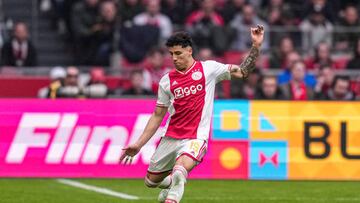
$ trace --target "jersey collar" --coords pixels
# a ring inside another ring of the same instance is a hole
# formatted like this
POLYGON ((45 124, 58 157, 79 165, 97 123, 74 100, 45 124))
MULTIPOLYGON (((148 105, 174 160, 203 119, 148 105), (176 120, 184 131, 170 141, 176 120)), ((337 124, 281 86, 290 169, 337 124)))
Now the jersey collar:
POLYGON ((188 73, 195 65, 197 61, 195 59, 193 63, 191 66, 186 72, 182 72, 176 69, 175 70, 179 73, 184 75, 188 73))

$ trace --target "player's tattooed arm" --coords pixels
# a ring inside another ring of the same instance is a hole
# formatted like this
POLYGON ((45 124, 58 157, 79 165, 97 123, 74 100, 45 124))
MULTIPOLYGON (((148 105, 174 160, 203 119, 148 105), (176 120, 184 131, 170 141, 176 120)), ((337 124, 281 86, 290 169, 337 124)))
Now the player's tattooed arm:
POLYGON ((263 41, 264 35, 264 27, 261 25, 257 25, 257 27, 255 28, 251 28, 251 36, 253 45, 252 46, 250 50, 249 54, 245 59, 239 66, 237 65, 232 65, 231 68, 231 75, 237 77, 245 79, 248 77, 250 72, 255 68, 255 64, 260 52, 260 48, 263 41))
POLYGON ((258 47, 256 46, 252 46, 249 54, 245 59, 240 65, 241 66, 232 66, 231 71, 232 74, 233 72, 235 76, 240 75, 237 73, 240 73, 242 78, 245 79, 246 79, 251 71, 255 68, 255 64, 260 52, 258 47))

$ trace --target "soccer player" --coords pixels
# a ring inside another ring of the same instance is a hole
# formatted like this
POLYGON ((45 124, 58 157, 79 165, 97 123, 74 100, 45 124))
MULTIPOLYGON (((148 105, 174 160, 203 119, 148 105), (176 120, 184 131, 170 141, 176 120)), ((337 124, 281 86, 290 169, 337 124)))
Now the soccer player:
POLYGON ((252 41, 252 46, 248 55, 240 65, 226 64, 219 63, 215 61, 197 61, 193 58, 192 39, 187 33, 181 32, 176 33, 169 38, 166 44, 173 60, 175 69, 164 75, 159 83, 158 97, 156 107, 145 128, 143 133, 136 142, 124 147, 120 162, 125 164, 131 163, 132 159, 149 140, 153 136, 160 125, 166 113, 169 112, 170 115, 165 128, 165 133, 151 159, 147 174, 145 178, 145 185, 152 188, 156 187, 161 188, 158 201, 168 203, 179 203, 182 198, 187 177, 190 171, 201 162, 206 152, 210 129, 210 125, 213 106, 215 86, 217 82, 227 79, 231 79, 231 76, 238 77, 246 79, 249 73, 254 68, 264 36, 264 31, 263 26, 260 25, 250 30, 252 41))

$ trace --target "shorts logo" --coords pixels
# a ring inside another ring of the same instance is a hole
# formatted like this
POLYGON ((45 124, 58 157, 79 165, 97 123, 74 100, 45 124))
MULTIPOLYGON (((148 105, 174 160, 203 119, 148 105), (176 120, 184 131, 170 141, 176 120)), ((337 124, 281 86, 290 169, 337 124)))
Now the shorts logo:
POLYGON ((202 77, 202 73, 198 71, 195 72, 191 74, 193 75, 191 76, 193 80, 200 80, 202 77))
POLYGON ((191 94, 195 94, 200 91, 203 90, 203 86, 200 84, 196 85, 197 86, 193 85, 192 85, 189 87, 184 87, 186 88, 179 87, 175 89, 174 88, 174 93, 175 99, 177 99, 182 98, 191 94))

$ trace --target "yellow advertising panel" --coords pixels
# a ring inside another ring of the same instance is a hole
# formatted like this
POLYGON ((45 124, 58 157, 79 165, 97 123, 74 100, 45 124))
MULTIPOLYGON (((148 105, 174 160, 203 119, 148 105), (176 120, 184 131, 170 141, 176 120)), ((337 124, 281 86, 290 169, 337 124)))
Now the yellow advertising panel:
POLYGON ((262 102, 254 101, 250 103, 250 112, 249 119, 251 120, 249 134, 251 142, 256 141, 284 141, 287 145, 287 179, 360 179, 360 103, 348 102, 262 102))

